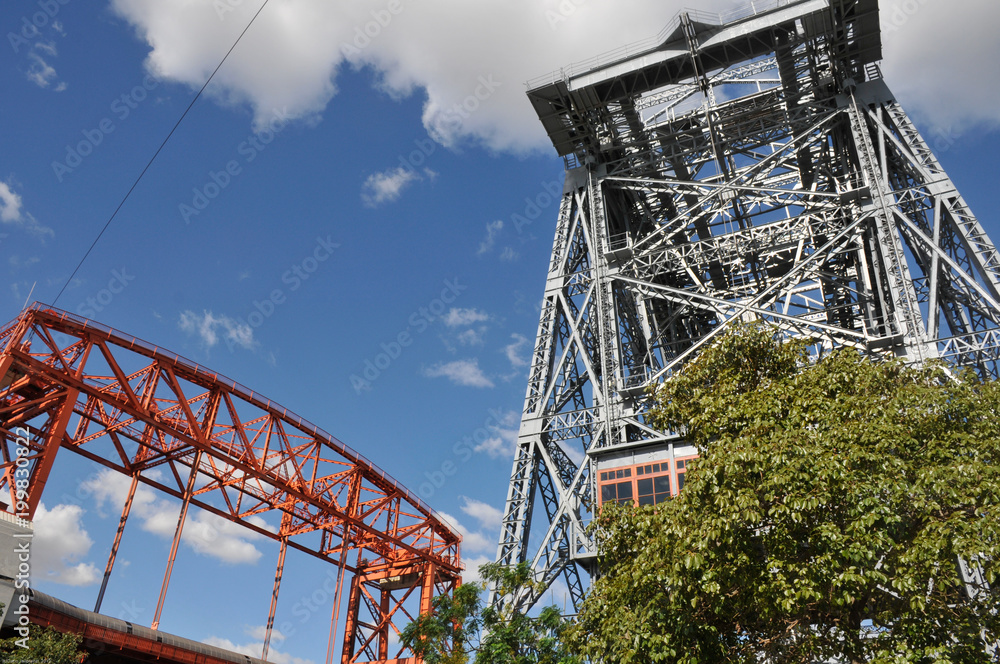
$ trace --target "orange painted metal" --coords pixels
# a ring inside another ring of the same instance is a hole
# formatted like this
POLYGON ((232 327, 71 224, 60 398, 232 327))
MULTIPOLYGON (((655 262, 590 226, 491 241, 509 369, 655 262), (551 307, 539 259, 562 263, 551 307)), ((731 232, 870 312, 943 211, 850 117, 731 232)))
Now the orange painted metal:
MULTIPOLYGON (((352 575, 349 623, 343 641, 345 662, 403 660, 413 656, 409 651, 389 652, 391 631, 398 632, 417 612, 427 611, 435 594, 452 592, 460 577, 460 536, 435 516, 429 506, 363 456, 315 426, 258 393, 178 355, 73 314, 35 304, 0 331, 0 509, 31 519, 58 451, 64 448, 137 480, 144 485, 247 528, 294 549, 340 566, 352 575), (19 495, 14 479, 17 459, 13 431, 22 426, 30 431, 28 488, 19 495), (259 518, 269 516, 281 526, 266 527, 259 518), (417 609, 400 597, 418 596, 417 609)), ((169 581, 169 562, 157 616, 169 581)))

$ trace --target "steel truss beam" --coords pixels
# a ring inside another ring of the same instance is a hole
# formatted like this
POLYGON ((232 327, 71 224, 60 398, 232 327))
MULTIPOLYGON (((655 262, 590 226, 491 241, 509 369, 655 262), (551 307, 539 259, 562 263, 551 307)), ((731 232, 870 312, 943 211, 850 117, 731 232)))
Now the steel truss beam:
POLYGON ((996 379, 1000 352, 1000 254, 883 81, 876 63, 881 56, 877 0, 794 0, 760 4, 731 23, 694 13, 683 14, 646 50, 630 49, 531 88, 527 93, 567 169, 499 544, 498 562, 530 562, 542 586, 511 601, 522 609, 532 606, 555 580, 563 578, 575 607, 584 596, 583 579, 595 572, 595 544, 585 532, 596 506, 596 461, 611 452, 657 445, 670 450, 681 439, 648 426, 649 392, 736 320, 764 320, 788 336, 809 340, 816 355, 841 345, 918 362, 939 357, 996 379), (544 511, 533 509, 540 496, 544 511))
MULTIPOLYGON (((390 632, 402 628, 417 613, 428 610, 435 595, 452 591, 460 579, 460 537, 436 517, 429 506, 356 451, 272 401, 208 369, 142 341, 65 312, 35 304, 0 333, 0 508, 31 520, 59 449, 66 449, 132 478, 133 486, 121 516, 98 601, 100 606, 124 528, 135 487, 140 483, 181 500, 182 505, 154 621, 158 624, 188 507, 199 508, 279 542, 280 552, 267 626, 272 624, 286 552, 289 547, 334 564, 352 575, 352 607, 344 640, 343 663, 386 658, 390 632), (375 605, 357 601, 356 589, 388 580, 403 599, 375 605), (30 432, 27 454, 15 448, 19 426, 30 432), (27 489, 14 478, 19 464, 28 466, 27 489), (348 565, 347 553, 357 560, 348 565)), ((396 657, 412 657, 412 653, 399 647, 396 657)))

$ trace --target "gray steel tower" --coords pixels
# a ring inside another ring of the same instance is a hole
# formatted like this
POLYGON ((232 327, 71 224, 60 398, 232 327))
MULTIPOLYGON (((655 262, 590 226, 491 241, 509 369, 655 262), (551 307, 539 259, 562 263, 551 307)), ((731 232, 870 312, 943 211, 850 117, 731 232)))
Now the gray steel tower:
MULTIPOLYGON (((754 3, 743 12, 724 17, 694 12, 681 14, 655 39, 573 67, 529 86, 528 96, 567 169, 499 544, 498 560, 509 565, 528 560, 546 587, 562 576, 577 607, 583 598, 585 574, 593 574, 595 548, 584 529, 602 500, 660 502, 682 487, 685 460, 696 453, 682 440, 647 424, 648 387, 660 383, 736 319, 760 319, 779 327, 788 337, 809 338, 816 350, 845 346, 918 360, 942 358, 996 377, 1000 320, 1000 259, 992 242, 880 76, 881 44, 877 0, 788 0, 754 3)), ((522 609, 536 603, 541 590, 514 599, 522 609)))

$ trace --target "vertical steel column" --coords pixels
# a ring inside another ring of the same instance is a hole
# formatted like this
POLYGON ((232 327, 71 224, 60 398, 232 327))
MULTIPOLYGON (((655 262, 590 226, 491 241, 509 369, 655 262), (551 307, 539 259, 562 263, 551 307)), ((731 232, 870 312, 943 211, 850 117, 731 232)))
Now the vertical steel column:
MULTIPOLYGON (((329 639, 326 664, 332 664, 335 650, 335 641, 336 625, 339 620, 340 603, 343 592, 343 575, 351 532, 351 527, 345 522, 343 526, 343 532, 341 544, 341 556, 339 566, 335 600, 331 617, 331 631, 329 639)), ((358 504, 362 482, 362 475, 355 472, 351 479, 347 502, 345 509, 350 515, 356 515, 359 510, 358 504)), ((345 655, 349 647, 353 649, 354 641, 354 631, 356 627, 356 613, 349 614, 345 623, 344 646, 345 655), (354 618, 352 623, 352 614, 354 618)), ((354 594, 361 566, 362 546, 358 548, 358 561, 353 579, 351 595, 351 604, 353 608, 354 594)))
MULTIPOLYGON (((268 653, 273 627, 276 610, 276 605, 283 573, 287 548, 287 536, 283 536, 281 539, 278 562, 276 568, 274 583, 271 600, 261 658, 266 661, 268 653)), ((283 521, 287 520, 287 515, 284 516, 283 521)))
POLYGON ((132 475, 132 479, 127 498, 124 505, 119 524, 109 557, 94 611, 99 614, 109 579, 112 572, 117 553, 123 534, 137 488, 139 472, 135 470, 132 475))
POLYGON ((159 626, 161 614, 172 571, 183 529, 194 486, 198 473, 202 451, 198 450, 195 455, 185 491, 175 533, 173 540, 161 589, 151 628, 157 630, 159 626))
MULTIPOLYGON (((332 664, 335 650, 335 642, 336 626, 339 620, 339 615, 341 600, 343 589, 343 575, 346 562, 347 546, 350 530, 345 523, 344 530, 344 534, 341 545, 342 550, 338 570, 334 602, 331 614, 331 629, 328 641, 328 647, 326 660, 326 664, 332 664)), ((351 637, 345 629, 345 641, 351 637)))
POLYGON ((354 634, 358 624, 358 615, 361 599, 361 592, 362 576, 360 568, 352 578, 349 600, 348 612, 345 621, 345 638, 343 647, 341 664, 350 664, 354 658, 354 653, 355 641, 354 634))
POLYGON ((388 659, 388 634, 391 622, 386 620, 391 610, 392 590, 387 587, 380 589, 380 611, 378 633, 377 637, 378 659, 381 661, 388 659))
POLYGON ((434 595, 435 578, 437 570, 434 564, 428 562, 425 566, 425 570, 423 580, 423 584, 421 589, 420 610, 421 614, 429 612, 432 607, 432 602, 434 595))

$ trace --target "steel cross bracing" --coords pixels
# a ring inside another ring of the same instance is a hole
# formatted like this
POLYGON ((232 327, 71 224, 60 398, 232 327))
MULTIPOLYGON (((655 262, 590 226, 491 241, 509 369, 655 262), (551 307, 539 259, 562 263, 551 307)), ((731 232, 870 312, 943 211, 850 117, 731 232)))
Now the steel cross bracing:
POLYGON ((657 445, 669 450, 678 437, 648 425, 649 392, 735 320, 766 320, 788 336, 810 340, 815 353, 842 346, 919 361, 940 357, 997 378, 1000 353, 1000 255, 888 88, 876 64, 881 55, 877 0, 795 0, 759 4, 731 22, 683 13, 653 45, 535 85, 527 93, 567 169, 498 550, 501 563, 530 562, 542 585, 513 600, 520 607, 532 606, 551 583, 562 577, 574 606, 580 606, 587 574, 594 574, 595 546, 585 530, 596 509, 594 461, 609 452, 657 445))
POLYGON ((152 627, 157 629, 188 508, 197 507, 280 543, 263 655, 265 660, 287 549, 294 549, 334 564, 338 572, 332 623, 338 622, 344 574, 350 575, 346 628, 341 650, 342 663, 414 656, 398 643, 398 632, 429 607, 434 596, 451 592, 460 579, 460 536, 436 517, 430 507, 364 457, 325 432, 255 392, 172 353, 66 312, 36 305, 0 331, 0 509, 31 520, 59 450, 64 448, 133 479, 95 610, 99 610, 138 483, 181 500, 181 510, 152 627), (27 462, 27 487, 18 469, 27 462), (15 442, 27 432, 27 449, 15 442))

